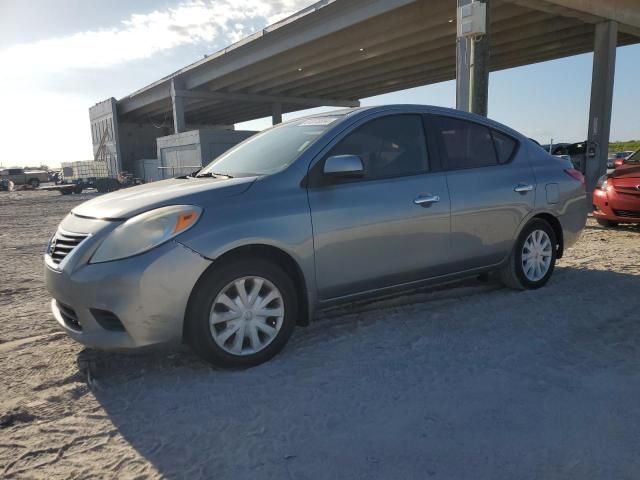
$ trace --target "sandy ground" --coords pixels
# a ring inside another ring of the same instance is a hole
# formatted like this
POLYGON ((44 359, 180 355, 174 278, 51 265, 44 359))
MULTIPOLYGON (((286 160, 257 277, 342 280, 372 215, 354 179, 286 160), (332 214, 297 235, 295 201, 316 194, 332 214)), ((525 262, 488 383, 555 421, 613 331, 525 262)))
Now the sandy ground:
POLYGON ((579 244, 567 252, 548 287, 534 292, 511 292, 496 284, 468 281, 448 289, 426 290, 406 297, 329 312, 307 329, 298 329, 284 352, 269 363, 247 371, 229 372, 210 369, 185 349, 153 349, 131 355, 90 351, 64 337, 51 317, 42 277, 44 244, 66 212, 89 195, 63 197, 53 193, 0 193, 0 415, 0 478, 214 478, 513 479, 632 479, 640 476, 640 227, 603 230, 591 220, 579 244))

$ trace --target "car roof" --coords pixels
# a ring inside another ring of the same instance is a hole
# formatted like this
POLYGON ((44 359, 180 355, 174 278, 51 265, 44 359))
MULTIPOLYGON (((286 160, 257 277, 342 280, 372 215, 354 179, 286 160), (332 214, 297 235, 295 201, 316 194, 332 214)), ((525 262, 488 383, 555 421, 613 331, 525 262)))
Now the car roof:
POLYGON ((505 125, 483 116, 450 108, 429 105, 413 104, 389 104, 391 105, 369 106, 341 109, 320 113, 298 118, 291 120, 285 123, 304 121, 311 119, 338 117, 344 117, 340 120, 354 119, 383 112, 411 113, 415 112, 422 113, 429 113, 435 115, 444 115, 472 121, 479 123, 508 132, 515 136, 524 137, 522 134, 505 125))

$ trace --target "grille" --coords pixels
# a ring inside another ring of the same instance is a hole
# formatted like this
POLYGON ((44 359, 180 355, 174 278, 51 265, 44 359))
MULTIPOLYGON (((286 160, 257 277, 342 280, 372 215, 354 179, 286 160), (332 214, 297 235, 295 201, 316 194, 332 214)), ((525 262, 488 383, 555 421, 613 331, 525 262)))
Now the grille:
POLYGON ((626 186, 622 186, 616 185, 614 187, 616 191, 616 192, 634 195, 640 195, 640 191, 635 187, 626 186))
POLYGON ((640 218, 640 211, 620 210, 613 209, 614 213, 614 214, 619 217, 630 218, 640 218))
POLYGON ((82 328, 80 324, 76 313, 74 309, 69 306, 56 301, 57 306, 60 313, 65 323, 68 327, 77 331, 82 331, 82 328))
POLYGON ((89 236, 87 234, 71 233, 58 230, 52 239, 49 248, 49 254, 54 264, 58 264, 85 239, 89 236))
POLYGON ((637 181, 632 181, 619 179, 615 180, 614 178, 613 182, 613 186, 616 192, 635 195, 640 195, 640 190, 638 187, 637 179, 633 179, 637 181))

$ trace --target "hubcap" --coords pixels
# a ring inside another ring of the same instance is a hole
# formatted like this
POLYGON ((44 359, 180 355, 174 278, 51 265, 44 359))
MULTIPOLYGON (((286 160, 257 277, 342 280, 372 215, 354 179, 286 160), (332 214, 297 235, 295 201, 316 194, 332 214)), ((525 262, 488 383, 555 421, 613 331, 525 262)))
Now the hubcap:
POLYGON ((284 317, 284 303, 282 295, 275 285, 265 278, 254 276, 247 276, 233 281, 223 288, 215 299, 210 312, 210 330, 213 338, 217 345, 227 352, 236 355, 247 355, 254 354, 264 349, 274 340, 281 329, 284 317))
POLYGON ((526 278, 531 281, 540 281, 547 273, 551 265, 552 257, 552 252, 553 246, 548 234, 543 230, 535 230, 529 234, 524 243, 521 256, 523 272, 526 278))

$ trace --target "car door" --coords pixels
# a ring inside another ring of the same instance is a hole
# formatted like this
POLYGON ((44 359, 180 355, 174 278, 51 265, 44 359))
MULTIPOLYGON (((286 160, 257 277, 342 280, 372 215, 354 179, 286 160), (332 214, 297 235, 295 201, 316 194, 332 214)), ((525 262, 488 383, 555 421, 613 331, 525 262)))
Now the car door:
POLYGON ((25 175, 23 170, 21 169, 9 169, 8 172, 8 179, 12 181, 16 185, 22 185, 26 183, 25 175))
POLYGON ((433 116, 433 123, 441 157, 447 172, 447 179, 451 201, 451 258, 453 267, 457 272, 500 263, 510 252, 521 222, 534 208, 536 183, 525 149, 519 149, 519 141, 509 134, 476 122, 447 116, 433 116))
POLYGON ((308 193, 313 227, 317 286, 320 301, 404 283, 442 274, 447 261, 449 245, 449 197, 445 174, 440 172, 426 145, 423 116, 416 114, 393 114, 372 119, 352 129, 332 146, 310 170, 308 193), (335 155, 358 155, 363 162, 364 173, 361 179, 333 179, 323 175, 324 160, 335 155))

